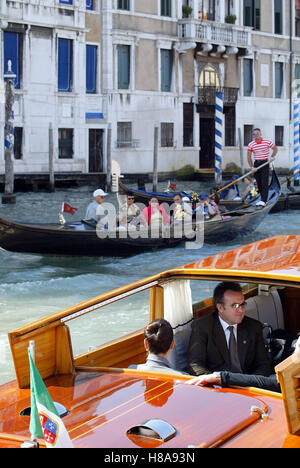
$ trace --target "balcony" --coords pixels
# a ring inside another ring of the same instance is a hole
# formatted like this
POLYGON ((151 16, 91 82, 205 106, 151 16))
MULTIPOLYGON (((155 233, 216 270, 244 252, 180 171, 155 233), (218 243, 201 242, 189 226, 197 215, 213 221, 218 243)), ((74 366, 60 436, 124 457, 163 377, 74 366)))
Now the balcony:
POLYGON ((77 0, 73 5, 69 5, 61 3, 57 0, 1 0, 2 4, 0 12, 4 14, 10 22, 22 22, 39 25, 45 27, 59 27, 74 28, 78 30, 84 30, 85 26, 85 0, 77 0))
POLYGON ((224 97, 224 105, 234 105, 237 101, 239 88, 220 87, 210 86, 203 87, 198 87, 198 105, 211 105, 215 106, 216 98, 216 92, 222 92, 224 97))
POLYGON ((200 20, 188 18, 179 20, 178 25, 178 34, 180 39, 204 43, 211 43, 217 45, 241 48, 249 48, 252 44, 252 28, 245 27, 226 23, 219 23, 212 21, 200 20))

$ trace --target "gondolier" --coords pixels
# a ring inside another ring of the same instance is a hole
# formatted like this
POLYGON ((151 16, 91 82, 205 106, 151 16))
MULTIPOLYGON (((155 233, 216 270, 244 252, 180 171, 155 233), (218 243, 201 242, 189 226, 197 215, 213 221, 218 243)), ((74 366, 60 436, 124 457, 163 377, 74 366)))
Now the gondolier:
POLYGON ((266 206, 267 201, 268 197, 268 188, 269 166, 267 163, 264 167, 260 169, 258 168, 268 161, 273 162, 278 150, 276 146, 271 140, 263 138, 260 128, 255 128, 253 131, 254 140, 249 143, 248 148, 248 161, 249 165, 253 170, 254 174, 261 197, 261 201, 257 202, 257 206, 266 206), (270 153, 270 149, 274 150, 269 160, 270 153), (254 157, 254 162, 252 159, 252 154, 254 157))

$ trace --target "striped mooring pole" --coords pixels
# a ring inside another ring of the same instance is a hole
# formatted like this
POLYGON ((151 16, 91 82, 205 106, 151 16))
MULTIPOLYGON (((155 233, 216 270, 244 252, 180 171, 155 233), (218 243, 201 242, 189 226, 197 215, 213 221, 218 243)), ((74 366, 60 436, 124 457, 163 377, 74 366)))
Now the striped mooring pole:
POLYGON ((299 116, 299 101, 295 99, 294 104, 294 173, 296 173, 294 177, 294 185, 297 186, 299 185, 300 176, 299 171, 300 166, 299 162, 300 152, 300 148, 299 143, 300 145, 299 136, 299 123, 300 125, 299 116))
POLYGON ((10 59, 8 62, 8 69, 4 76, 5 81, 6 79, 5 96, 5 137, 4 141, 5 151, 5 187, 4 194, 2 197, 2 202, 3 204, 16 202, 16 197, 14 194, 14 112, 13 108, 14 104, 14 80, 16 76, 12 71, 12 63, 10 59))
POLYGON ((219 186, 222 182, 222 156, 223 134, 223 92, 216 92, 216 105, 215 128, 215 183, 219 186))

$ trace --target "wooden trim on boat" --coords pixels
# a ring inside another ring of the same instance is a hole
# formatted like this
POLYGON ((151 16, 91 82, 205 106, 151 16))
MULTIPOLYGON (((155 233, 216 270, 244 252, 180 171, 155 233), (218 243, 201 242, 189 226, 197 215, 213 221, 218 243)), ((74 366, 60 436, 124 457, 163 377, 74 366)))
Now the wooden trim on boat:
POLYGON ((300 360, 295 360, 294 356, 292 355, 282 362, 275 368, 281 388, 282 392, 288 428, 290 433, 300 435, 300 364, 300 360))

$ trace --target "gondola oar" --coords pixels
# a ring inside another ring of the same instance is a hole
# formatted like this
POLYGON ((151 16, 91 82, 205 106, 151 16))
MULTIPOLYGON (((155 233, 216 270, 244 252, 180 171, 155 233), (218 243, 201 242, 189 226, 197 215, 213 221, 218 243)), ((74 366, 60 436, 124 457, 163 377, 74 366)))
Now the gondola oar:
POLYGON ((294 187, 291 187, 291 181, 294 177, 295 175, 299 173, 300 169, 298 169, 298 170, 294 172, 291 176, 288 177, 280 183, 281 185, 285 183, 286 181, 287 183, 287 187, 291 192, 295 192, 295 191, 294 187))
MULTIPOLYGON (((216 195, 220 193, 226 189, 234 185, 248 176, 252 174, 253 176, 253 172, 252 170, 250 171, 234 181, 233 181, 224 187, 223 187, 212 194, 211 194, 209 198, 213 198, 216 195)), ((257 168, 257 170, 259 170, 269 164, 271 164, 270 163, 269 159, 268 161, 257 168)))

